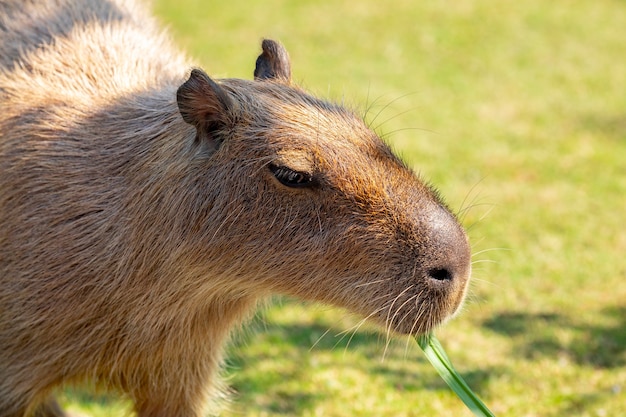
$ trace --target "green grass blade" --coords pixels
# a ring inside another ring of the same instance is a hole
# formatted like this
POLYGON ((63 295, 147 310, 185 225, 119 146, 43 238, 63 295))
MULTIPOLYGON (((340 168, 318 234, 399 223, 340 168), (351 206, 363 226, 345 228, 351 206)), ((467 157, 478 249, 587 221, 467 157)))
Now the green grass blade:
POLYGON ((483 417, 494 417, 494 415, 483 402, 479 399, 456 371, 437 338, 432 333, 415 338, 430 362, 447 384, 476 416, 483 417))

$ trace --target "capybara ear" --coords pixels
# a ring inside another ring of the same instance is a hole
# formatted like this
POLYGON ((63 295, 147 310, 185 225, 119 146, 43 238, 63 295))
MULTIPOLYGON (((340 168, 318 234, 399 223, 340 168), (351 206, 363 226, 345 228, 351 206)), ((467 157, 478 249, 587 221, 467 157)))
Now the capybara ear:
POLYGON ((262 53, 257 59, 254 74, 255 80, 272 80, 281 81, 289 84, 291 80, 291 67, 289 55, 284 47, 280 43, 265 38, 262 42, 262 53))
POLYGON ((217 131, 227 126, 233 118, 232 113, 234 109, 234 104, 232 99, 226 91, 203 71, 199 69, 193 69, 188 80, 177 89, 177 102, 180 113, 184 121, 196 127, 198 140, 206 140, 211 144, 213 149, 217 149, 220 141, 215 135, 217 131))

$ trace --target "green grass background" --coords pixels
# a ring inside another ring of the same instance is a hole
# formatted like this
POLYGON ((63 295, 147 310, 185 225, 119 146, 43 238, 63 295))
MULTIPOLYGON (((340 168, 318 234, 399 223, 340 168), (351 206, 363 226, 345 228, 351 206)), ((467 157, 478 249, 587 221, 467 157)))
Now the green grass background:
MULTIPOLYGON (((339 0, 327 1, 244 1, 156 0, 154 9, 182 47, 215 77, 251 78, 262 37, 279 38, 292 56, 294 80, 316 94, 350 104, 363 113, 413 168, 435 183, 468 227, 474 250, 474 278, 464 312, 437 333, 455 366, 497 416, 626 416, 626 3, 618 0, 490 1, 339 0)), ((260 314, 230 349, 226 379, 234 394, 225 416, 470 416, 460 401, 448 390, 413 341, 400 338, 389 344, 372 327, 353 331, 360 319, 335 308, 282 299, 260 314)), ((123 415, 128 405, 109 398, 91 397, 80 391, 65 391, 64 404, 97 416, 123 415)))

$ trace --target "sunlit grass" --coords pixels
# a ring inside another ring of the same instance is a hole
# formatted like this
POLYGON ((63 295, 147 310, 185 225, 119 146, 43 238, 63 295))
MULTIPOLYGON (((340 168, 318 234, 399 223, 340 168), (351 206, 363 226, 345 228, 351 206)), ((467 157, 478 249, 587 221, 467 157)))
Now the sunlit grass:
MULTIPOLYGON (((474 246, 474 281, 464 313, 436 333, 458 370, 497 416, 614 416, 626 414, 626 70, 626 6, 614 0, 497 2, 333 1, 206 2, 197 0, 157 0, 154 6, 179 43, 210 73, 218 77, 251 77, 262 37, 281 39, 291 53, 294 79, 319 95, 347 103, 366 115, 412 167, 439 187, 453 209, 460 211, 474 246)), ((374 416, 471 415, 425 360, 416 345, 400 338, 390 344, 371 327, 344 335, 361 320, 336 309, 290 301, 282 302, 262 313, 231 348, 226 374, 234 395, 226 416, 374 416)), ((69 392, 66 403, 92 411, 94 416, 109 416, 120 404, 98 403, 69 392)))

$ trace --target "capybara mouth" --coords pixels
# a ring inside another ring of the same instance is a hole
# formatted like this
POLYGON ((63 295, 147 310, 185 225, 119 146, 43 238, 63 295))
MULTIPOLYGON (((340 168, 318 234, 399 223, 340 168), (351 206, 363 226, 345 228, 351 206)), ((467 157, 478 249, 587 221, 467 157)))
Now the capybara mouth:
POLYGON ((395 297, 389 299, 379 313, 375 315, 375 320, 378 324, 399 334, 418 335, 428 333, 437 327, 443 324, 455 315, 462 307, 469 281, 469 274, 454 279, 459 282, 449 283, 437 283, 427 288, 416 290, 410 287, 395 297))

